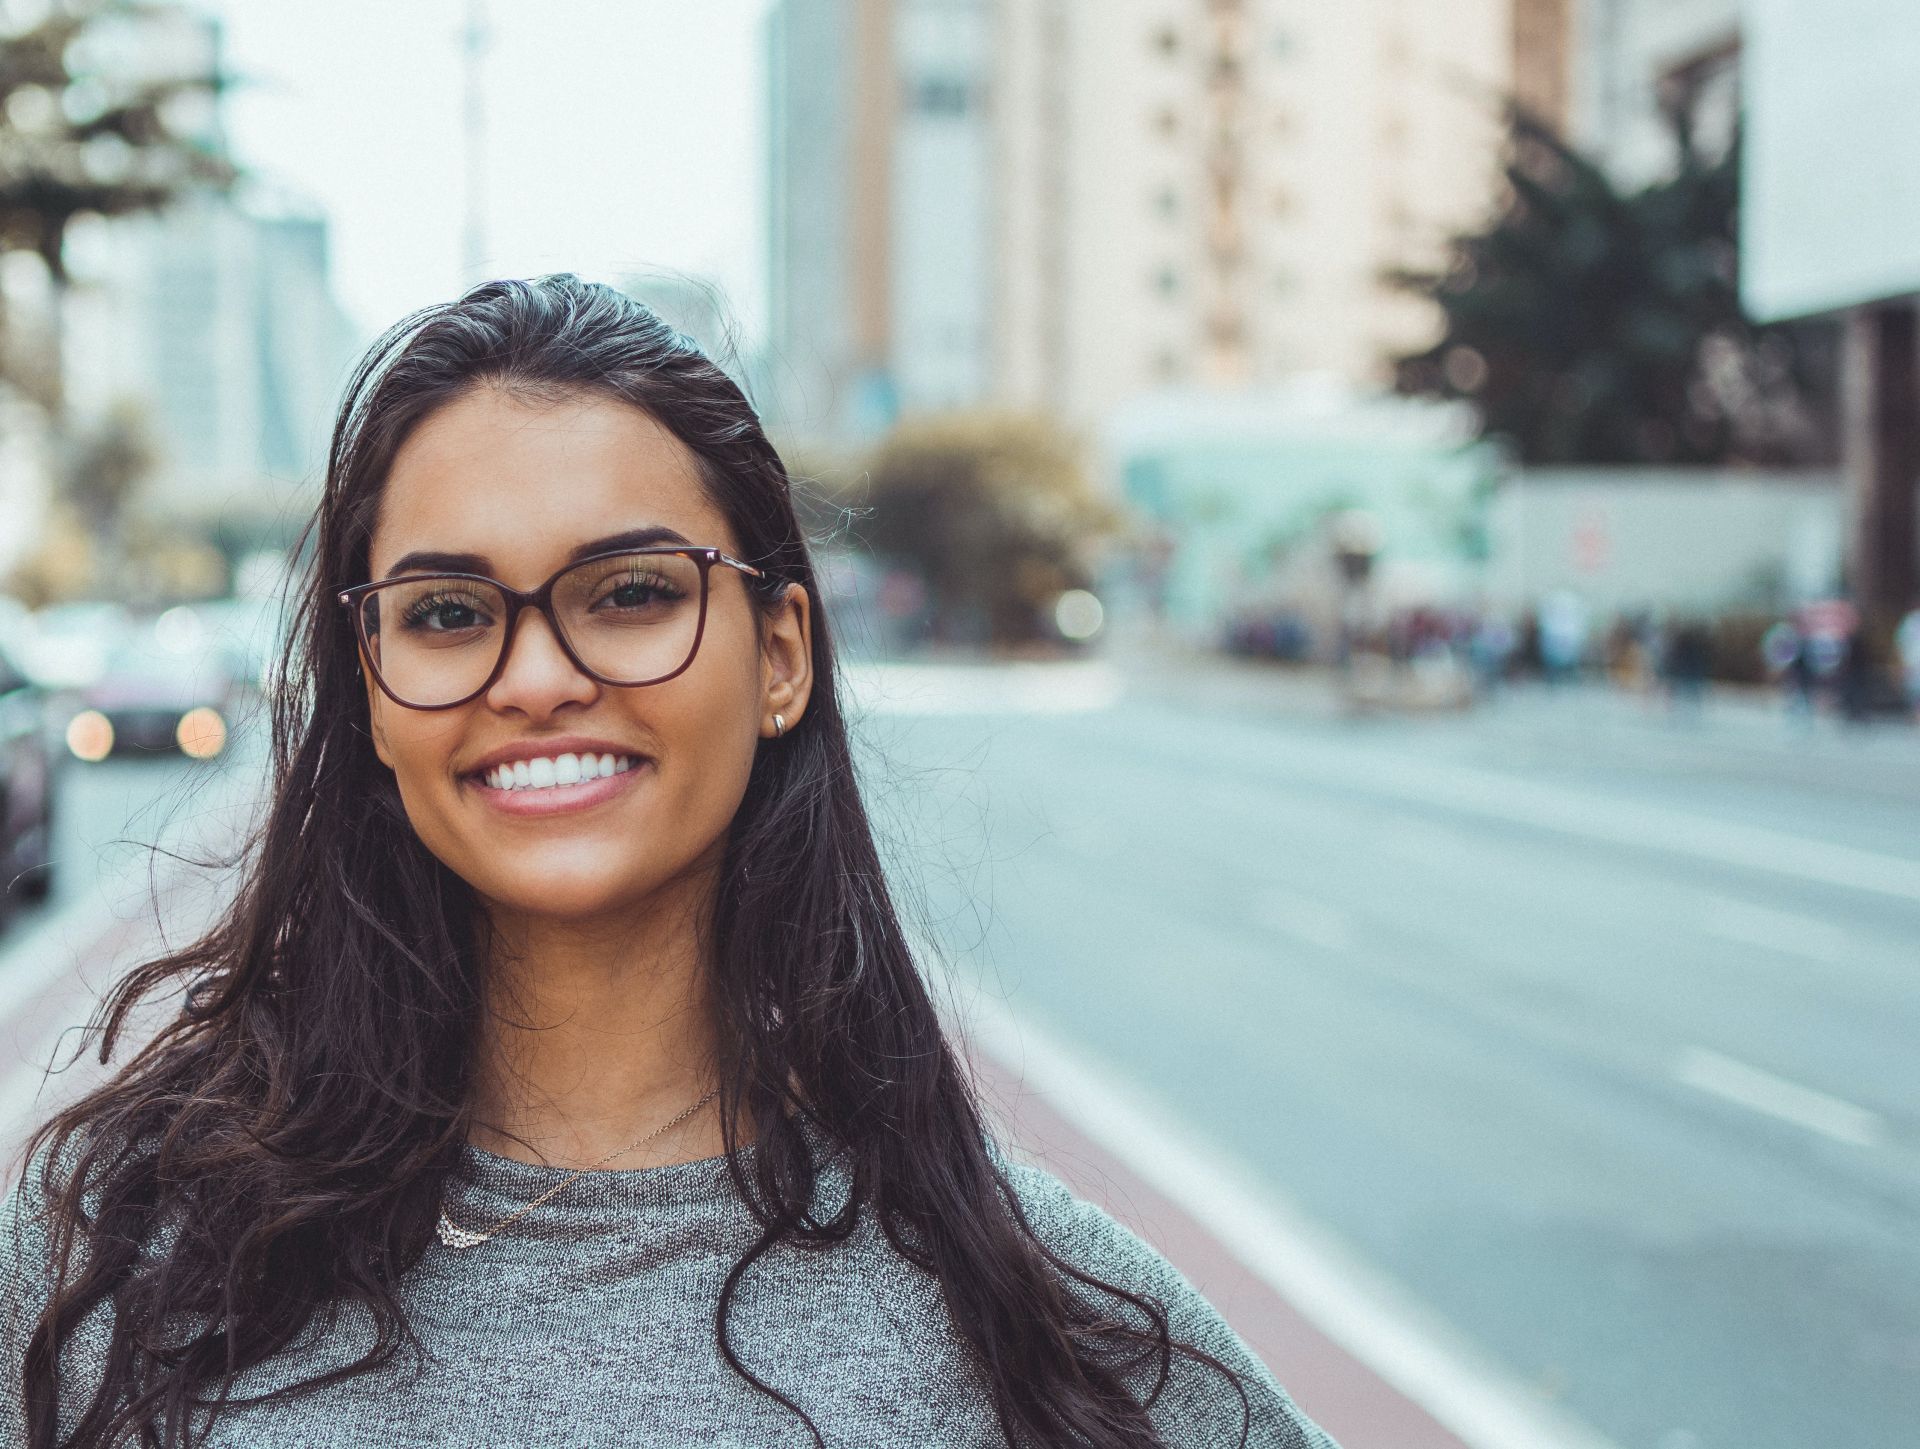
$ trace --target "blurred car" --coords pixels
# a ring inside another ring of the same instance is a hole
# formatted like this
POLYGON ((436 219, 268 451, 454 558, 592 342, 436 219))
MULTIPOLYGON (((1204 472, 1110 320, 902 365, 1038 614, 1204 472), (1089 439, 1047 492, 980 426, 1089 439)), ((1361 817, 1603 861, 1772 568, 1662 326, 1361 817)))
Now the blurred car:
POLYGON ((0 922, 23 904, 43 900, 52 883, 52 822, 57 754, 46 727, 45 695, 29 677, 19 658, 21 632, 11 629, 0 631, 0 888, 0 922))
POLYGON ((50 691, 75 689, 92 684, 104 673, 109 652, 126 635, 130 626, 128 613, 118 604, 94 601, 79 601, 45 606, 31 616, 31 629, 19 639, 16 660, 39 685, 50 691))
POLYGON ((200 759, 214 758, 226 748, 230 723, 247 690, 247 682, 236 676, 233 651, 222 648, 205 621, 189 606, 178 606, 150 620, 135 620, 107 650, 101 671, 93 681, 66 693, 70 711, 65 727, 67 749, 79 760, 93 762, 123 754, 183 754, 200 759))

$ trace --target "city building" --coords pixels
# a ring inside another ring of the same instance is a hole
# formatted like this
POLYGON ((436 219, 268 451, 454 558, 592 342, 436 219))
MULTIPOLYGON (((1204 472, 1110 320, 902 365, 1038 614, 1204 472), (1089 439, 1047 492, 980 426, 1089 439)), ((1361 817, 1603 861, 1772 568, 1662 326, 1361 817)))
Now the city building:
POLYGON ((778 0, 767 20, 769 179, 769 411, 788 428, 805 436, 844 440, 871 437, 890 425, 897 411, 890 361, 892 226, 891 192, 897 103, 892 0, 778 0))
POLYGON ((324 465, 333 412, 361 339, 331 292, 326 221, 289 203, 261 197, 244 206, 226 198, 203 195, 160 213, 118 219, 74 240, 80 281, 66 301, 66 387, 69 409, 78 423, 128 403, 139 407, 156 451, 156 469, 143 490, 147 507, 209 525, 262 523, 296 499, 295 512, 309 508, 324 465))
POLYGON ((1834 318, 1844 330, 1841 381, 1842 447, 1846 492, 1846 586, 1871 627, 1891 630, 1895 619, 1920 604, 1920 310, 1920 172, 1910 140, 1920 120, 1920 11, 1908 0, 1849 0, 1835 7, 1804 0, 1750 0, 1747 17, 1741 264, 1745 308, 1759 320, 1834 318))
POLYGON ((1477 223, 1495 195, 1501 106, 1521 62, 1550 79, 1564 28, 1516 32, 1511 0, 1351 0, 1338 6, 1273 0, 780 0, 770 18, 773 350, 785 420, 796 430, 846 438, 878 431, 903 412, 987 404, 1040 408, 1088 426, 1156 388, 1265 386, 1307 373, 1329 373, 1360 389, 1384 383, 1390 355, 1422 346, 1434 323, 1425 305, 1392 285, 1392 271, 1435 264, 1447 235, 1477 223))
POLYGON ((1016 392, 1031 373, 1033 319, 1020 294, 1052 289, 1066 316, 1053 330, 1066 339, 1042 384, 1069 417, 1101 417, 1138 393, 1162 386, 1242 387, 1323 371, 1363 388, 1385 381, 1388 356, 1423 344, 1432 316, 1388 280, 1394 269, 1433 265, 1448 234, 1477 222, 1492 199, 1502 96, 1512 67, 1506 0, 1437 7, 1385 0, 1330 7, 1277 0, 1171 6, 1151 0, 1064 4, 1054 26, 1010 25, 1009 51, 1038 50, 1026 71, 1043 79, 1037 94, 1007 96, 1002 115, 1011 147, 1065 157, 1064 186, 1033 177, 1012 191, 1040 191, 1053 234, 1008 239, 1003 255, 1008 275, 1066 265, 1056 284, 1008 285, 999 329, 1016 392))

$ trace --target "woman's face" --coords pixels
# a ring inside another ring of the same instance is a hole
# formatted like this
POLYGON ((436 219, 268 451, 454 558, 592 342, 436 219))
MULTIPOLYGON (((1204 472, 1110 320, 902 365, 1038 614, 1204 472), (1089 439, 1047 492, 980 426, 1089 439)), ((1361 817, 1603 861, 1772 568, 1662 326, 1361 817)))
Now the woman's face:
MULTIPOLYGON (((704 634, 690 668, 667 682, 630 689, 599 684, 571 663, 537 610, 523 610, 502 673, 480 697, 450 710, 420 711, 398 705, 367 680, 374 748, 394 774, 409 819, 425 845, 498 912, 583 919, 641 907, 660 890, 716 865, 760 739, 773 737, 775 711, 793 728, 804 712, 810 685, 809 599, 796 585, 770 621, 755 607, 739 570, 713 566, 704 634), (639 763, 590 787, 502 792, 475 771, 504 749, 522 756, 613 755, 639 763)), ((476 571, 523 591, 539 587, 581 544, 642 528, 668 528, 685 541, 740 556, 738 539, 704 494, 695 457, 670 432, 633 406, 592 394, 556 403, 527 402, 483 385, 438 409, 415 429, 393 460, 370 548, 370 578, 383 579, 410 553, 470 555, 470 562, 405 568, 402 572, 476 571)))

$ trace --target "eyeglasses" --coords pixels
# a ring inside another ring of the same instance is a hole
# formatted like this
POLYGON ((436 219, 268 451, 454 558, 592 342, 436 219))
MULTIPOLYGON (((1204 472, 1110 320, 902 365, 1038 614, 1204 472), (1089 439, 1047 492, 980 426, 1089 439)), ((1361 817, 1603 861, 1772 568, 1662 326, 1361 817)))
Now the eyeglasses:
POLYGON ((502 672, 522 609, 539 609, 571 663, 602 685, 634 687, 665 682, 690 667, 704 633, 711 569, 720 564, 761 580, 765 572, 711 547, 653 547, 593 556, 568 565, 528 593, 482 575, 466 573, 419 574, 371 582, 340 591, 336 597, 348 610, 377 686, 399 706, 423 710, 452 709, 489 690, 502 672))

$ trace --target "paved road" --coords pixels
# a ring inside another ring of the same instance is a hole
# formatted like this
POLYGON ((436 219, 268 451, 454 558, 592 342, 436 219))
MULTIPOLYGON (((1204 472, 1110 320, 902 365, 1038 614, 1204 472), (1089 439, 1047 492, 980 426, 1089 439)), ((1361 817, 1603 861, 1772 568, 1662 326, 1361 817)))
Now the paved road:
POLYGON ((1920 1408, 1920 747, 1908 731, 1794 733, 1769 712, 1727 706, 1684 720, 1594 692, 1523 693, 1477 716, 1340 721, 1289 686, 1236 671, 1093 670, 1038 673, 891 675, 875 693, 873 779, 905 877, 921 881, 932 933, 963 959, 963 977, 1146 1091, 1202 1142, 1333 1231, 1526 1381, 1627 1449, 1912 1449, 1920 1408))
MULTIPOLYGON (((1316 687, 1248 671, 1163 663, 1144 666, 895 669, 866 682, 867 782, 901 881, 928 934, 957 958, 960 1007, 982 990, 1163 1112, 1181 1137, 1387 1275, 1522 1382, 1626 1449, 1910 1449, 1920 1413, 1920 1068, 1920 744, 1904 733, 1794 735, 1766 712, 1727 704, 1685 723, 1597 693, 1521 694, 1474 716, 1341 721, 1316 687)), ((0 948, 0 1100, 22 1079, 8 1068, 82 1010, 84 982, 26 1000, 7 976, 46 958, 60 929, 100 931, 102 899, 134 921, 136 851, 96 851, 100 840, 200 820, 224 777, 177 763, 84 771, 65 815, 66 897, 0 948)), ((1315 1383, 1289 1383, 1314 1410, 1315 1383)))

